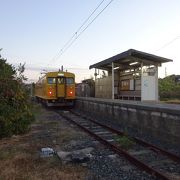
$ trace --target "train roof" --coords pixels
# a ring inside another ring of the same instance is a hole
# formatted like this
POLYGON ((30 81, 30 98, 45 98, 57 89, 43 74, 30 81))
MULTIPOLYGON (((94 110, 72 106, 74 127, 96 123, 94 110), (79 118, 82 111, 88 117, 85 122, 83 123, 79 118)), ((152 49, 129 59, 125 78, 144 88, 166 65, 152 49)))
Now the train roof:
POLYGON ((58 71, 54 72, 48 72, 44 74, 45 75, 40 78, 39 79, 37 82, 40 82, 38 81, 46 77, 62 77, 60 76, 64 77, 62 76, 67 77, 75 77, 75 74, 73 73, 61 71, 58 71))
POLYGON ((75 76, 74 73, 66 72, 62 71, 59 71, 55 72, 50 72, 46 73, 46 75, 44 76, 51 77, 56 77, 61 76, 70 77, 74 77, 75 76))

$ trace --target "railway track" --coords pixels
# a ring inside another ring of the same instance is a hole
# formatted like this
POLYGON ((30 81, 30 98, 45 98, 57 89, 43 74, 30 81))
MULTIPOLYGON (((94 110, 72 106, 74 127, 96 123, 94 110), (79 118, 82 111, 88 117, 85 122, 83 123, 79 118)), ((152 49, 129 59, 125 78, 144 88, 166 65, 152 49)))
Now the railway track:
POLYGON ((117 141, 116 142, 117 137, 124 136, 126 135, 124 133, 105 125, 95 121, 89 117, 83 116, 78 113, 74 111, 56 111, 58 114, 67 120, 76 125, 83 130, 117 154, 121 156, 123 155, 126 159, 139 168, 144 171, 159 179, 165 179, 169 180, 172 179, 176 180, 180 179, 180 157, 153 145, 141 140, 142 139, 135 138, 131 138, 135 143, 135 145, 129 150, 125 150, 121 147, 117 141), (167 168, 172 166, 173 164, 173 169, 174 170, 167 168))

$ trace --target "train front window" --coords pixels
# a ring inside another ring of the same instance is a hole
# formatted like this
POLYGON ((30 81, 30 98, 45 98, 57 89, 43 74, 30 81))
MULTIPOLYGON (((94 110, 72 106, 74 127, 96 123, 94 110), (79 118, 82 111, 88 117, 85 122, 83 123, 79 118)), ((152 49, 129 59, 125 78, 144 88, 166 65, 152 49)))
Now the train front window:
POLYGON ((51 77, 47 78, 48 84, 55 84, 56 82, 56 78, 49 78, 51 77))
POLYGON ((74 78, 66 78, 66 84, 74 84, 74 78))
POLYGON ((64 84, 64 77, 59 77, 61 78, 58 78, 57 82, 59 83, 57 84, 64 84))

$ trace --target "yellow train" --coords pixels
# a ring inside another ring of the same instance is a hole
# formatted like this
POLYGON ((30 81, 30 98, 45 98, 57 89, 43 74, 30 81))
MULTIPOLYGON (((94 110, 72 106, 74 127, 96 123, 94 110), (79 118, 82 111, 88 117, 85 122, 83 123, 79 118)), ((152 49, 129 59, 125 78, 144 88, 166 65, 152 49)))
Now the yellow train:
POLYGON ((35 85, 35 96, 37 100, 42 102, 46 104, 48 106, 72 106, 74 105, 75 97, 75 76, 73 73, 60 71, 58 72, 50 72, 46 73, 43 77, 42 76, 39 80, 35 85))

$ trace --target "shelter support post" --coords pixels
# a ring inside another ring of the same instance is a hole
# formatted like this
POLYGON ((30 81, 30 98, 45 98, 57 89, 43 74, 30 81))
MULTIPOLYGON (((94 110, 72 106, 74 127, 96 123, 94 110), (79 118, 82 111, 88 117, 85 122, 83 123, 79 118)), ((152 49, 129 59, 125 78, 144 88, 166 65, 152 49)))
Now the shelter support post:
POLYGON ((97 69, 95 67, 95 74, 94 72, 95 78, 96 81, 97 77, 97 69))
POLYGON ((114 99, 114 63, 112 61, 112 99, 114 99))

